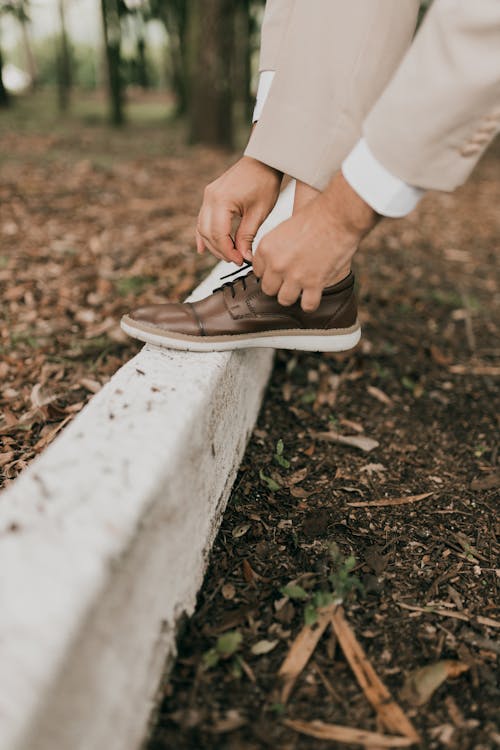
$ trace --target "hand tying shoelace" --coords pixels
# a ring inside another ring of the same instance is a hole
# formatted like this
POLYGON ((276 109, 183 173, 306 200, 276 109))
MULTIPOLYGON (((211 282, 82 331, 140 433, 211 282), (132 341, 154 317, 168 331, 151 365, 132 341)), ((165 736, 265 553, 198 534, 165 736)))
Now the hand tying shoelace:
MULTIPOLYGON (((213 289, 213 293, 217 292, 221 290, 226 287, 230 288, 233 299, 235 296, 234 284, 238 282, 238 281, 242 281, 244 290, 246 290, 246 278, 248 275, 248 273, 243 276, 238 276, 231 281, 223 283, 220 287, 213 289)), ((248 261, 244 261, 242 265, 233 271, 221 277, 221 280, 226 279, 241 273, 242 272, 252 268, 252 263, 248 261)))

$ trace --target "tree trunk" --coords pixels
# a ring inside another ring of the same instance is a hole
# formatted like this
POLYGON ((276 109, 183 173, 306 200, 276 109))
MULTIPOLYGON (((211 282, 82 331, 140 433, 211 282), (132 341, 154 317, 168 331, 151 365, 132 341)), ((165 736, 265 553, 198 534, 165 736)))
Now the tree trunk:
POLYGON ((110 108, 110 120, 113 125, 119 126, 124 123, 123 83, 121 67, 121 36, 120 19, 116 0, 101 0, 101 7, 107 68, 108 88, 110 108))
POLYGON ((67 111, 69 104, 70 92, 72 80, 71 71, 71 61, 68 37, 66 28, 65 17, 65 4, 66 0, 59 0, 60 36, 59 44, 57 72, 58 72, 58 85, 59 107, 62 112, 67 111))
POLYGON ((228 147, 233 146, 233 133, 231 67, 233 48, 233 25, 234 5, 232 0, 189 0, 188 27, 189 69, 189 133, 191 142, 228 147))
POLYGON ((22 17, 20 22, 22 33, 23 44, 26 57, 26 62, 31 81, 31 87, 33 88, 36 86, 38 75, 36 64, 32 49, 28 26, 28 21, 26 17, 22 17))
POLYGON ((239 0, 235 8, 234 29, 234 49, 233 72, 233 100, 237 110, 238 121, 242 124, 248 124, 252 115, 253 103, 251 89, 252 19, 250 13, 250 0, 239 0))
POLYGON ((137 84, 143 89, 148 89, 150 85, 146 53, 146 48, 145 25, 142 15, 138 14, 136 21, 137 38, 136 49, 137 84))
POLYGON ((7 90, 5 87, 2 76, 3 60, 3 53, 0 45, 0 108, 6 108, 10 103, 10 98, 7 90))
POLYGON ((188 54, 186 37, 187 33, 187 0, 172 0, 168 2, 159 2, 158 7, 158 14, 167 32, 169 41, 168 50, 170 58, 172 85, 176 98, 176 115, 181 116, 187 114, 189 94, 189 81, 188 54))

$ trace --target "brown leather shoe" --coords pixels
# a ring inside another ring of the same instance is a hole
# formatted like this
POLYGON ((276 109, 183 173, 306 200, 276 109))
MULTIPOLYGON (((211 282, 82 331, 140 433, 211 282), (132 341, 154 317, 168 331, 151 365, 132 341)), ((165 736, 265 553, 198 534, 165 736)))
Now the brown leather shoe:
POLYGON ((300 301, 286 307, 279 304, 276 298, 262 293, 259 281, 252 271, 224 284, 209 296, 197 302, 157 304, 135 310, 122 318, 121 327, 129 335, 147 343, 171 348, 201 352, 261 347, 315 351, 343 351, 354 347, 361 338, 354 292, 354 277, 351 272, 343 281, 324 289, 319 309, 311 313, 305 313, 300 306, 300 301))

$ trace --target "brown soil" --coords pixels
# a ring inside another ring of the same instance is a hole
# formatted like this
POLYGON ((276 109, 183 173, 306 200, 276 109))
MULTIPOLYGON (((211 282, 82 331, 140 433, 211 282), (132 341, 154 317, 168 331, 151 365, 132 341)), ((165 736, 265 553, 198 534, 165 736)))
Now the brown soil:
MULTIPOLYGON (((368 729, 380 728, 341 651, 328 634, 321 640, 284 708, 277 696, 277 672, 303 622, 303 602, 280 602, 282 587, 294 580, 309 591, 326 588, 331 564, 327 546, 335 540, 343 556, 355 555, 357 563, 349 578, 363 585, 345 598, 346 617, 377 672, 397 698, 409 671, 442 659, 461 660, 470 670, 444 683, 426 704, 418 708, 400 700, 430 748, 487 749, 500 745, 498 668, 499 630, 477 622, 476 615, 499 620, 498 426, 499 324, 498 249, 500 234, 500 149, 492 150, 467 186, 452 196, 428 196, 417 211, 405 221, 382 223, 356 259, 364 337, 359 350, 343 357, 280 353, 264 406, 229 502, 196 611, 179 642, 179 659, 163 687, 164 697, 148 749, 250 750, 263 748, 312 749, 323 744, 284 727, 283 718, 317 719, 368 729), (206 670, 203 658, 221 633, 237 630, 242 638, 237 654, 206 670), (343 435, 365 435, 380 444, 370 453, 317 439, 314 433, 334 430, 343 435), (356 507, 352 503, 427 494, 427 498, 400 506, 356 507), (406 609, 401 605, 439 607, 460 619, 406 609), (278 641, 271 652, 257 657, 250 649, 260 640, 278 641), (288 469, 274 457, 280 439, 288 469), (281 485, 274 492, 262 475, 281 485)), ((123 310, 167 297, 182 298, 213 261, 193 254, 192 231, 203 185, 223 169, 228 157, 213 152, 181 148, 168 129, 133 128, 112 137, 105 128, 54 129, 44 133, 10 126, 5 118, 0 127, 3 148, 0 181, 0 354, 0 464, 6 484, 45 446, 139 345, 122 337, 117 324, 123 310)))
POLYGON ((283 725, 283 718, 323 721, 374 730, 380 727, 342 653, 326 634, 299 679, 286 708, 279 701, 277 672, 304 621, 302 601, 282 602, 281 588, 293 580, 307 589, 324 589, 331 565, 327 545, 333 540, 345 556, 354 555, 358 563, 352 573, 364 589, 346 596, 346 616, 377 672, 397 699, 409 671, 447 658, 468 664, 469 671, 444 683, 426 704, 418 708, 402 700, 401 705, 422 734, 425 748, 495 748, 500 744, 498 661, 500 646, 499 631, 476 622, 476 614, 499 620, 498 423, 499 292, 497 256, 500 237, 499 148, 483 163, 467 186, 453 195, 429 195, 415 214, 405 221, 383 223, 365 245, 356 262, 364 337, 358 352, 344 356, 279 353, 265 402, 230 499, 196 610, 180 640, 178 661, 164 685, 164 698, 148 750, 195 748, 232 750, 320 748, 326 743, 297 734, 283 725), (204 666, 204 654, 215 646, 219 634, 236 630, 243 636, 237 653, 209 669, 204 666), (373 437, 380 445, 369 453, 314 438, 314 433, 328 431, 373 437), (418 495, 432 493, 422 500, 397 506, 355 507, 352 503, 418 495), (409 610, 400 605, 440 608, 463 619, 409 610), (251 647, 261 640, 278 642, 270 653, 256 656, 251 647), (279 439, 290 468, 281 466, 275 456, 279 439), (272 492, 262 474, 281 486, 272 492))

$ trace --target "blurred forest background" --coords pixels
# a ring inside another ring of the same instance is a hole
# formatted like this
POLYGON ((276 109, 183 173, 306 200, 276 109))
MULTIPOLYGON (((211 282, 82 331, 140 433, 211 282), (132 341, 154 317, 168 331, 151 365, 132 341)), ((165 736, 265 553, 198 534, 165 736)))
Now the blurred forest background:
POLYGON ((0 0, 0 108, 14 107, 20 97, 36 102, 35 119, 43 119, 41 110, 57 109, 60 115, 71 112, 89 122, 107 119, 113 126, 122 126, 140 110, 143 119, 186 119, 188 142, 233 147, 240 126, 249 122, 252 104, 252 89, 256 76, 260 24, 265 0, 0 0))

